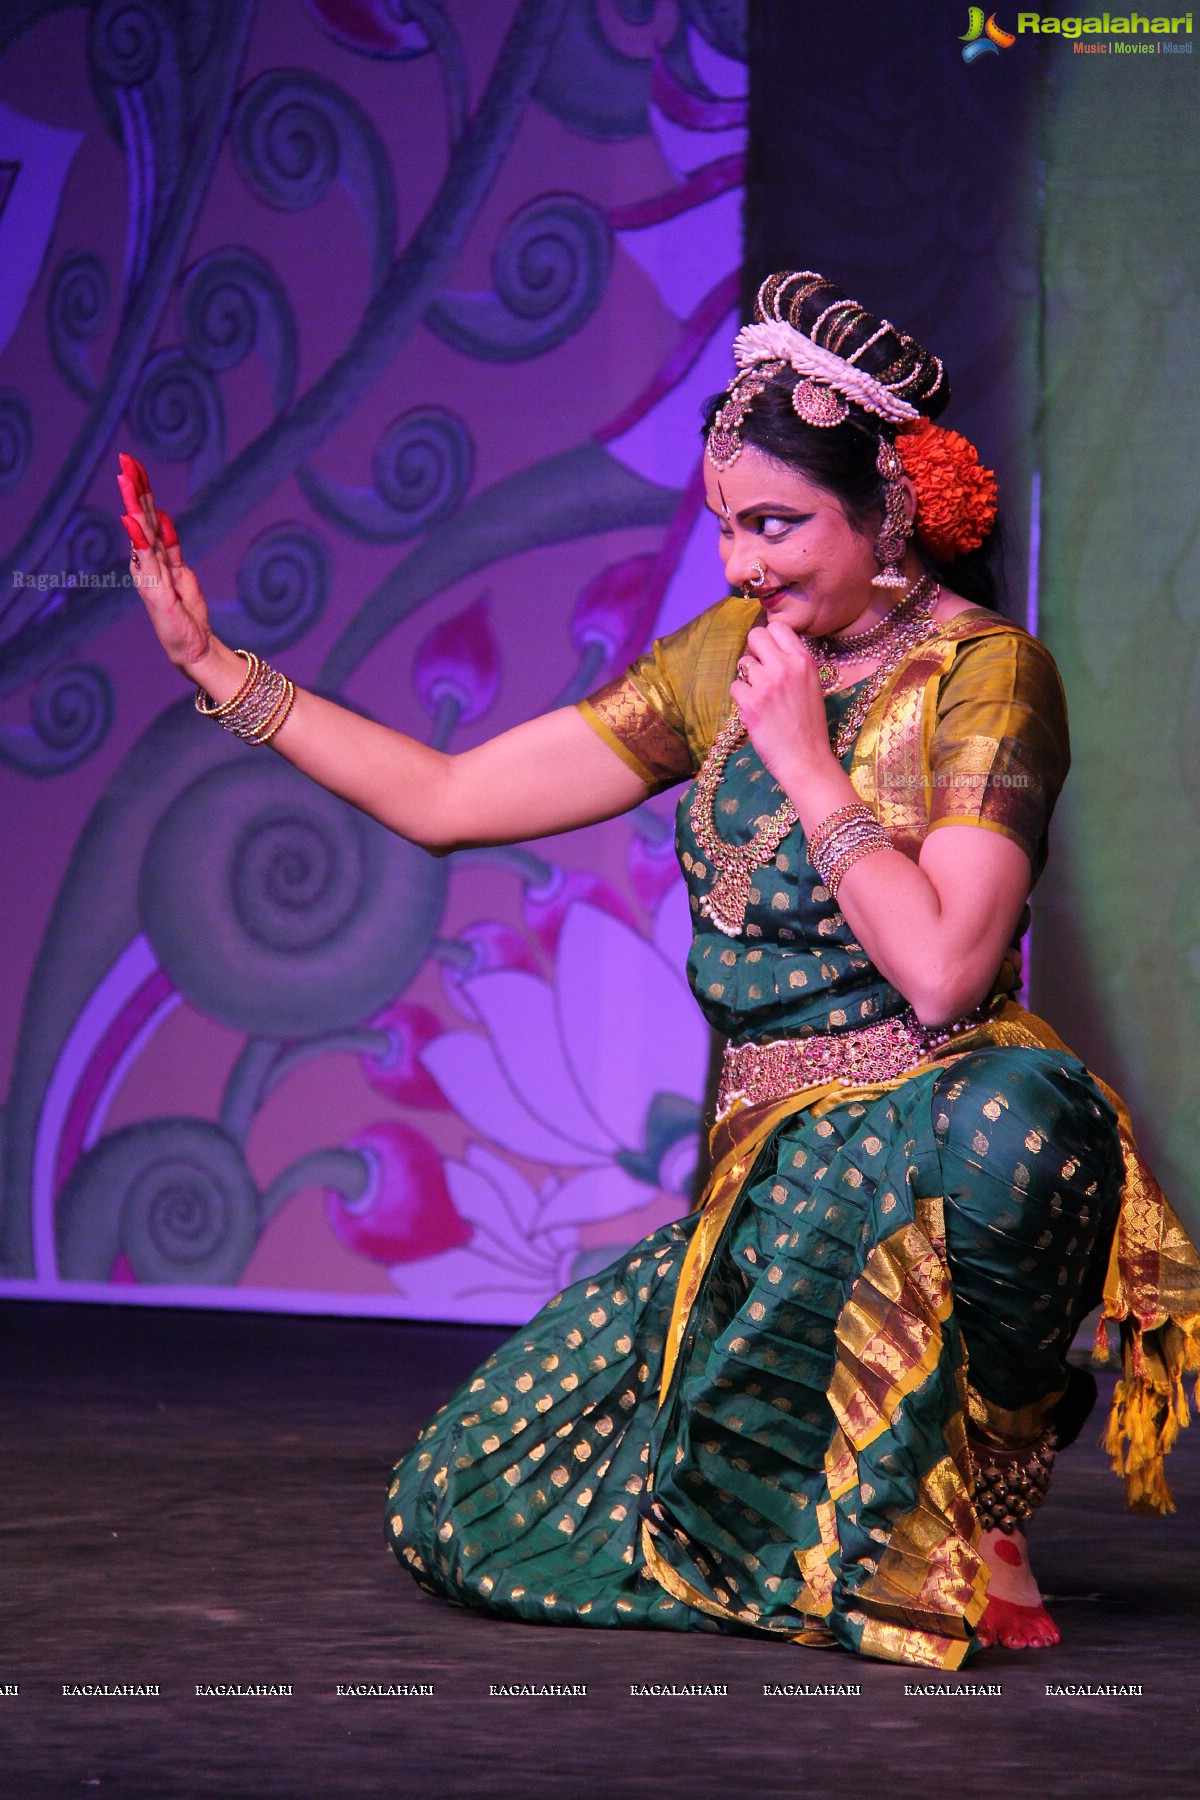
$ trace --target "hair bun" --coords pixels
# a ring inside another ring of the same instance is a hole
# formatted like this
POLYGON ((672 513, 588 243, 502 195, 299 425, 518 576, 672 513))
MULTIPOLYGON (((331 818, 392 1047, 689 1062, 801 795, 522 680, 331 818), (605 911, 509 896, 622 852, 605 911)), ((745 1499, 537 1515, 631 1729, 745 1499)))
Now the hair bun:
POLYGON ((755 323, 786 322, 823 349, 854 364, 930 419, 939 416, 950 399, 950 382, 939 359, 912 338, 844 293, 834 282, 814 271, 779 271, 768 276, 759 289, 755 306, 755 323))

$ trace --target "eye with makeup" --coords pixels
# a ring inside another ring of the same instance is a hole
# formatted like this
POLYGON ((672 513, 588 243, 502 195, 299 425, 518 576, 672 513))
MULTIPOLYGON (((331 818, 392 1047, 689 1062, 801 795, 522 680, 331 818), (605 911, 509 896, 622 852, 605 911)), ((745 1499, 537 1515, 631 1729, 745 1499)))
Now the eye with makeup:
MULTIPOLYGON (((811 514, 796 515, 785 513, 764 512, 757 514, 744 514, 739 516, 739 522, 754 534, 769 540, 782 539, 794 528, 807 522, 811 514)), ((718 515, 720 537, 725 539, 733 537, 733 524, 726 515, 718 515)))
POLYGON ((796 526, 804 522, 804 516, 766 513, 760 516, 755 523, 757 534, 768 539, 776 539, 784 537, 796 526))

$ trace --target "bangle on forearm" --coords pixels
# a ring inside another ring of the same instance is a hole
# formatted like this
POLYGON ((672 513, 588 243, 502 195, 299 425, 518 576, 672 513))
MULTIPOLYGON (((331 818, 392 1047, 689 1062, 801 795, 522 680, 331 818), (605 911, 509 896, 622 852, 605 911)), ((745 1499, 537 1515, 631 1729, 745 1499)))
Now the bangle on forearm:
POLYGON ((202 687, 197 686, 195 704, 198 712, 217 721, 225 729, 252 745, 269 743, 289 715, 295 696, 295 687, 291 680, 249 651, 240 649, 235 653, 246 662, 247 675, 230 699, 217 706, 206 704, 208 697, 202 687))
POLYGON ((891 847, 890 839, 871 809, 862 802, 855 802, 834 810, 814 828, 808 843, 809 860, 831 897, 836 898, 838 888, 847 871, 857 862, 879 850, 891 847))

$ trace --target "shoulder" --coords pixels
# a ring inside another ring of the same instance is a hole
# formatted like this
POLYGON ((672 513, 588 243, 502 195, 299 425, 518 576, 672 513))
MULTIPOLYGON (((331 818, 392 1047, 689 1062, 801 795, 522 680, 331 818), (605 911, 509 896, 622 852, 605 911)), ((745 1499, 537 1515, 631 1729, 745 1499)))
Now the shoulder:
POLYGON ((930 756, 934 767, 991 757, 1022 771, 1021 778, 1057 794, 1070 765, 1070 737, 1065 695, 1057 666, 1045 644, 1017 624, 973 608, 974 618, 962 612, 948 623, 957 629, 936 688, 935 712, 931 720, 930 756))
POLYGON ((1051 652, 1037 637, 1015 622, 980 607, 967 606, 942 624, 939 634, 949 653, 939 691, 939 710, 972 696, 1002 702, 1025 703, 1044 712, 1065 714, 1065 698, 1060 674, 1051 652))
POLYGON ((710 606, 678 630, 656 640, 651 653, 657 676, 676 698, 681 728, 688 743, 694 766, 698 767, 729 712, 731 683, 749 631, 763 614, 757 601, 732 594, 710 606))
POLYGON ((732 648, 735 657, 743 646, 748 633, 761 614, 760 604, 755 600, 731 594, 713 604, 677 629, 655 640, 655 652, 669 662, 694 662, 705 656, 718 656, 732 648))

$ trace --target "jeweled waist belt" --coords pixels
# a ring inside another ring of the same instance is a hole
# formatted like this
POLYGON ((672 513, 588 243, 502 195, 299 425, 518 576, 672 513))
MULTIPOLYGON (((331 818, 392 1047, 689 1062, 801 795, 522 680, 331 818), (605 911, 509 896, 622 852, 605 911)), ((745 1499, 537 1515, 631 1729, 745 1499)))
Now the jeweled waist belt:
POLYGON ((967 1031, 977 1028, 985 1015, 982 1008, 965 1017, 935 1028, 922 1025, 911 1010, 869 1026, 850 1031, 740 1045, 726 1044, 717 1099, 717 1118, 722 1119, 740 1103, 755 1105, 781 1100, 803 1089, 837 1078, 857 1085, 899 1078, 967 1031))

